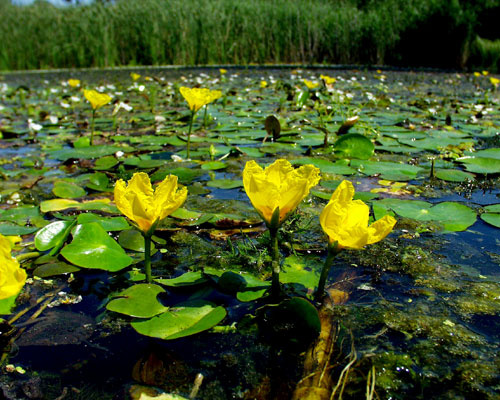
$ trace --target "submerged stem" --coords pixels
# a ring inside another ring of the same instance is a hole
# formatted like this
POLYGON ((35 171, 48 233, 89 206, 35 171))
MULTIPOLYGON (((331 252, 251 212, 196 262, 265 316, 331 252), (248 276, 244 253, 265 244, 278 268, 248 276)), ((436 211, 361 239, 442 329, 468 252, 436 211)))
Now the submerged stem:
POLYGON ((203 126, 205 129, 207 125, 207 113, 208 105, 205 105, 204 109, 203 126))
POLYGON ((341 250, 337 244, 337 242, 329 245, 328 248, 328 254, 321 272, 317 290, 315 294, 315 301, 320 301, 325 289, 326 280, 330 271, 332 262, 335 257, 341 250))

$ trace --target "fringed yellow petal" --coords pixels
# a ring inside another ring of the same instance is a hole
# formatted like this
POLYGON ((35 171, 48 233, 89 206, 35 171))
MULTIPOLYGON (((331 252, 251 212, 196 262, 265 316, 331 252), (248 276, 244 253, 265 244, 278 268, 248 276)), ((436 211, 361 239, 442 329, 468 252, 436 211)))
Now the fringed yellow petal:
POLYGON ((167 176, 154 192, 148 175, 142 172, 135 173, 126 186, 123 180, 116 181, 114 192, 116 205, 121 212, 131 220, 144 232, 148 232, 156 222, 163 219, 177 209, 185 200, 187 196, 187 189, 184 187, 178 191, 177 181, 177 177, 172 175, 167 176))
POLYGON ((367 244, 375 243, 385 238, 392 230, 397 222, 395 218, 391 216, 387 215, 371 224, 368 228, 369 235, 367 244))
POLYGON ((279 223, 281 224, 286 218, 289 213, 293 212, 301 201, 309 194, 310 188, 316 185, 320 180, 319 169, 311 165, 302 166, 296 170, 287 160, 279 159, 265 169, 263 169, 253 160, 246 163, 243 173, 243 182, 245 190, 252 204, 269 226, 272 216, 277 207, 279 207, 280 213, 279 223))
POLYGON ((183 204, 187 197, 187 187, 178 188, 178 178, 174 175, 168 175, 158 186, 154 194, 154 203, 158 212, 158 219, 161 220, 175 211, 183 204))
POLYGON ((103 94, 98 92, 95 90, 88 90, 84 89, 84 96, 90 103, 92 108, 95 110, 107 104, 111 101, 111 97, 107 94, 103 94))
POLYGON ((396 222, 393 217, 385 216, 368 227, 369 217, 369 208, 366 204, 359 200, 352 200, 354 195, 354 187, 349 181, 343 181, 332 195, 331 199, 320 215, 320 223, 324 232, 328 235, 330 244, 336 242, 339 248, 343 248, 362 249, 365 245, 378 242, 387 236, 392 230, 396 222))
POLYGON ((217 90, 212 90, 205 88, 189 88, 184 86, 179 89, 181 94, 187 102, 190 110, 196 112, 205 105, 210 103, 214 101, 222 96, 222 92, 217 90))
POLYGON ((2 235, 0 233, 0 300, 8 298, 17 295, 21 290, 25 283, 27 275, 24 269, 20 268, 19 262, 11 256, 11 249, 10 241, 2 235))

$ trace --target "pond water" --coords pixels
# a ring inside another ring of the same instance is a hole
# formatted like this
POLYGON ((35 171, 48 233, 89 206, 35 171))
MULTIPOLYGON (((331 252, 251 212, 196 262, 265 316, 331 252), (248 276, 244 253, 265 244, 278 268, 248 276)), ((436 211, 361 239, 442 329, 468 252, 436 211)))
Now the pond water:
POLYGON ((332 355, 327 364, 327 398, 361 399, 462 398, 494 399, 500 397, 500 185, 500 92, 489 74, 286 67, 262 69, 153 69, 108 71, 66 71, 4 74, 0 89, 0 233, 22 239, 13 249, 30 277, 0 328, 0 345, 3 351, 0 397, 8 399, 125 399, 130 398, 291 399, 304 374, 308 348, 316 344, 318 322, 335 327, 332 355), (158 339, 158 328, 143 328, 156 317, 113 311, 112 303, 143 282, 144 245, 142 237, 113 204, 113 183, 140 171, 148 174, 154 183, 173 173, 189 191, 182 207, 159 224, 153 239, 152 265, 155 295, 132 293, 131 297, 151 298, 139 311, 159 307, 159 315, 169 315, 158 339), (243 189, 242 172, 246 162, 253 159, 266 166, 282 157, 296 166, 312 164, 321 169, 321 181, 279 229, 283 295, 279 300, 267 294, 271 271, 270 235, 243 189), (326 285, 334 301, 326 320, 312 296, 327 255, 327 241, 317 218, 342 179, 353 182, 358 197, 369 205, 375 220, 389 213, 399 221, 387 238, 362 250, 343 250, 334 260, 326 285), (178 89, 182 86, 222 90, 222 97, 198 112, 194 121, 189 159, 186 149, 190 112, 178 89), (73 247, 78 245, 81 253, 109 238, 118 248, 115 258, 129 257, 127 267, 111 270, 96 266, 92 256, 75 258, 73 247), (81 89, 96 89, 113 97, 110 103, 96 110, 94 145, 89 147, 92 111, 81 89), (266 133, 265 119, 274 114, 282 128, 278 138, 266 133), (76 227, 93 233, 82 240, 76 227), (74 88, 67 83, 70 78, 81 81, 74 88), (359 116, 352 126, 346 121, 359 116))

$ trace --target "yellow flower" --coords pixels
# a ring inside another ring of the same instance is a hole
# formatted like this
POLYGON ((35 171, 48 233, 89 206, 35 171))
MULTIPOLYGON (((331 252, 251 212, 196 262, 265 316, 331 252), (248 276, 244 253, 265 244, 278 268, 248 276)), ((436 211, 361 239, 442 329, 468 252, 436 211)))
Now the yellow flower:
POLYGON ((128 181, 128 185, 121 179, 116 182, 114 190, 114 196, 115 202, 119 210, 131 220, 135 222, 140 229, 145 233, 149 231, 153 225, 172 213, 180 207, 186 199, 187 195, 187 187, 178 188, 177 181, 177 176, 169 175, 153 190, 149 177, 145 172, 134 173, 132 178, 128 181))
POLYGON ((317 82, 310 81, 306 79, 303 80, 308 89, 312 90, 313 89, 319 86, 319 83, 317 82))
POLYGON ((184 98, 188 103, 189 107, 191 111, 196 112, 205 105, 210 103, 214 101, 222 96, 222 92, 218 90, 211 90, 207 88, 196 88, 180 87, 180 92, 184 98))
POLYGON ((85 98, 89 101, 93 109, 96 110, 103 106, 107 104, 111 101, 111 97, 107 94, 103 94, 98 92, 95 90, 85 90, 84 88, 84 94, 85 98))
POLYGON ((289 213, 293 212, 298 205, 309 193, 310 189, 320 181, 319 169, 311 165, 305 165, 295 170, 288 161, 283 159, 278 159, 264 170, 253 160, 246 163, 243 173, 243 180, 244 188, 252 204, 264 220, 269 227, 274 211, 279 207, 279 225, 283 222, 289 213))
POLYGON ((11 256, 11 243, 9 239, 0 234, 0 300, 8 298, 18 294, 24 285, 26 280, 26 274, 25 270, 21 268, 17 260, 11 256))
POLYGON ((358 249, 362 249, 365 245, 375 243, 386 237, 392 230, 396 222, 395 218, 387 215, 380 219, 369 225, 369 207, 360 200, 353 200, 354 192, 354 188, 351 182, 343 180, 332 195, 331 199, 320 215, 320 223, 324 231, 329 237, 330 244, 337 242, 337 249, 347 248, 358 249))
POLYGON ((485 70, 483 70, 482 73, 483 76, 487 76, 489 73, 489 71, 485 70))
POLYGON ((219 71, 221 75, 223 75, 227 73, 227 70, 223 68, 220 68, 219 71))
POLYGON ((332 85, 336 80, 337 79, 326 75, 320 75, 320 78, 324 80, 325 84, 330 85, 332 85))
POLYGON ((268 85, 267 81, 263 80, 261 80, 260 83, 260 88, 266 88, 268 85))
POLYGON ((490 81, 493 86, 495 86, 495 89, 500 83, 500 79, 492 77, 490 77, 490 81))
POLYGON ((133 80, 136 81, 141 77, 141 75, 133 72, 131 72, 130 75, 133 80))
POLYGON ((476 71, 472 74, 476 77, 480 77, 481 75, 481 73, 476 71))
POLYGON ((66 82, 68 82, 69 86, 74 87, 78 87, 80 84, 80 80, 76 79, 70 79, 66 82))

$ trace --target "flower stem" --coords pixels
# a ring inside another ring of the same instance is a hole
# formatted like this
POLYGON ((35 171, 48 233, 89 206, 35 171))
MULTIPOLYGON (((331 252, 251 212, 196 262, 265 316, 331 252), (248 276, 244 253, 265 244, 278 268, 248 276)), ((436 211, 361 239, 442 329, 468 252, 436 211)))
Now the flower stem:
POLYGON ((151 284, 152 280, 151 267, 151 235, 149 234, 143 234, 145 242, 145 257, 144 262, 145 266, 146 282, 151 284))
POLYGON ((208 105, 205 105, 203 121, 203 127, 206 128, 207 124, 207 113, 208 105))
POLYGON ((278 297, 281 291, 280 283, 279 278, 280 269, 279 258, 278 235, 278 229, 270 229, 271 243, 272 267, 272 280, 271 293, 273 297, 278 297))
POLYGON ((336 242, 328 246, 328 252, 326 260, 321 272, 320 278, 318 283, 318 287, 314 297, 315 301, 319 302, 323 296, 325 288, 326 280, 329 274, 333 260, 337 254, 341 251, 336 242))
POLYGON ((192 130, 193 123, 194 119, 195 111, 192 111, 191 116, 189 128, 188 134, 187 147, 187 157, 189 160, 190 156, 190 138, 192 130))
POLYGON ((90 146, 94 145, 93 144, 94 129, 95 113, 95 109, 92 109, 91 129, 90 146))

